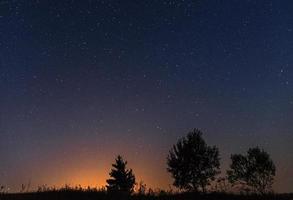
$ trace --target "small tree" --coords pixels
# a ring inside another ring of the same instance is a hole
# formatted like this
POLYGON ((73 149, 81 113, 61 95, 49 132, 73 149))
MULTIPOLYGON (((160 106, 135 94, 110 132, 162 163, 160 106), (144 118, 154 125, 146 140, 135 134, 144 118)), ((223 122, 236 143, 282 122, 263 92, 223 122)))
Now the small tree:
POLYGON ((169 152, 167 159, 168 170, 172 175, 174 179, 173 185, 181 189, 189 191, 199 191, 200 187, 202 192, 206 192, 206 188, 210 183, 214 179, 215 175, 219 173, 220 161, 218 148, 214 146, 212 147, 208 146, 202 137, 202 133, 199 129, 194 129, 193 131, 188 133, 186 137, 179 140, 173 147, 169 152))
POLYGON ((109 179, 106 181, 108 185, 107 186, 107 190, 110 192, 121 192, 129 194, 133 192, 133 190, 135 183, 135 177, 132 171, 132 169, 126 169, 127 161, 124 161, 122 157, 119 154, 115 160, 115 164, 112 164, 113 168, 109 174, 112 179, 109 179))
POLYGON ((231 156, 232 163, 230 166, 230 170, 227 171, 229 182, 235 185, 242 185, 246 191, 251 191, 263 194, 267 192, 271 191, 276 169, 274 164, 268 153, 258 147, 248 149, 247 155, 235 154, 231 156))

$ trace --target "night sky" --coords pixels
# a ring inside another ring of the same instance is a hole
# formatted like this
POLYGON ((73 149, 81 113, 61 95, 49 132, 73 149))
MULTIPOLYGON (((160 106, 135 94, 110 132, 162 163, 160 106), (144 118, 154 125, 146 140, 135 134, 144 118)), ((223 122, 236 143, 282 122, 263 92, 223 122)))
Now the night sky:
POLYGON ((0 183, 9 187, 11 191, 19 190, 22 184, 31 184, 32 189, 43 184, 60 186, 66 184, 77 185, 103 186, 116 154, 122 154, 133 169, 138 181, 142 180, 151 188, 168 188, 172 181, 166 170, 166 157, 172 145, 194 128, 201 129, 208 144, 218 145, 221 155, 222 172, 228 168, 230 153, 244 153, 248 148, 258 145, 270 153, 277 167, 277 173, 274 189, 278 192, 293 192, 293 186, 293 27, 293 1, 289 0, 131 0, 0 0, 0 183))

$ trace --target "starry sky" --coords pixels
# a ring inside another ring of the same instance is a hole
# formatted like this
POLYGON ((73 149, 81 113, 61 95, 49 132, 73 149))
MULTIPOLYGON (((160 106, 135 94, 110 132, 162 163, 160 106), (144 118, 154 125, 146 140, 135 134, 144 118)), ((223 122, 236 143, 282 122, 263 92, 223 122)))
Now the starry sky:
POLYGON ((43 184, 59 186, 65 184, 99 186, 104 185, 115 156, 121 153, 133 169, 138 181, 142 180, 151 188, 168 188, 172 181, 166 170, 166 157, 171 146, 193 128, 200 128, 204 133, 204 137, 209 144, 218 146, 221 154, 222 172, 228 168, 230 153, 243 153, 250 147, 259 146, 269 152, 277 167, 277 173, 274 189, 278 192, 293 192, 293 186, 293 55, 293 2, 289 0, 209 0, 79 0, 0 0, 0 184, 6 185, 13 191, 19 190, 22 183, 31 185, 32 189, 43 184))

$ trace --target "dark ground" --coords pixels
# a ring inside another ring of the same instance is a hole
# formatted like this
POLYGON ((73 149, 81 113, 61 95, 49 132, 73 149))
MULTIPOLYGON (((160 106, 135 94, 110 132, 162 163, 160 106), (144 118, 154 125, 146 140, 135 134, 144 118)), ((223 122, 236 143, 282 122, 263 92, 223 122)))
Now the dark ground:
POLYGON ((111 195, 104 192, 95 192, 73 191, 66 191, 62 192, 58 191, 53 191, 49 192, 40 192, 30 193, 8 194, 0 194, 0 199, 3 200, 115 200, 129 200, 127 199, 134 200, 197 200, 195 199, 202 200, 293 200, 293 194, 273 194, 261 196, 257 195, 236 195, 221 193, 213 193, 204 195, 202 194, 187 193, 179 194, 169 194, 163 193, 165 194, 147 195, 135 195, 131 196, 117 195, 111 195))

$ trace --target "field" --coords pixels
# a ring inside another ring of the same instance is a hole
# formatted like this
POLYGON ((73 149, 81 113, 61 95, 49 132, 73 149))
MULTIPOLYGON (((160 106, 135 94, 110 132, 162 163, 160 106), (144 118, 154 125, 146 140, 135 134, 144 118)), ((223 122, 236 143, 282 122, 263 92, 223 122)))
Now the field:
POLYGON ((14 194, 1 194, 0 197, 1 200, 129 200, 190 200, 250 200, 293 200, 293 194, 274 194, 259 196, 261 195, 241 195, 220 193, 200 194, 192 193, 188 193, 172 194, 164 193, 140 195, 131 195, 133 196, 108 194, 102 191, 49 191, 45 192, 20 193, 14 194))

